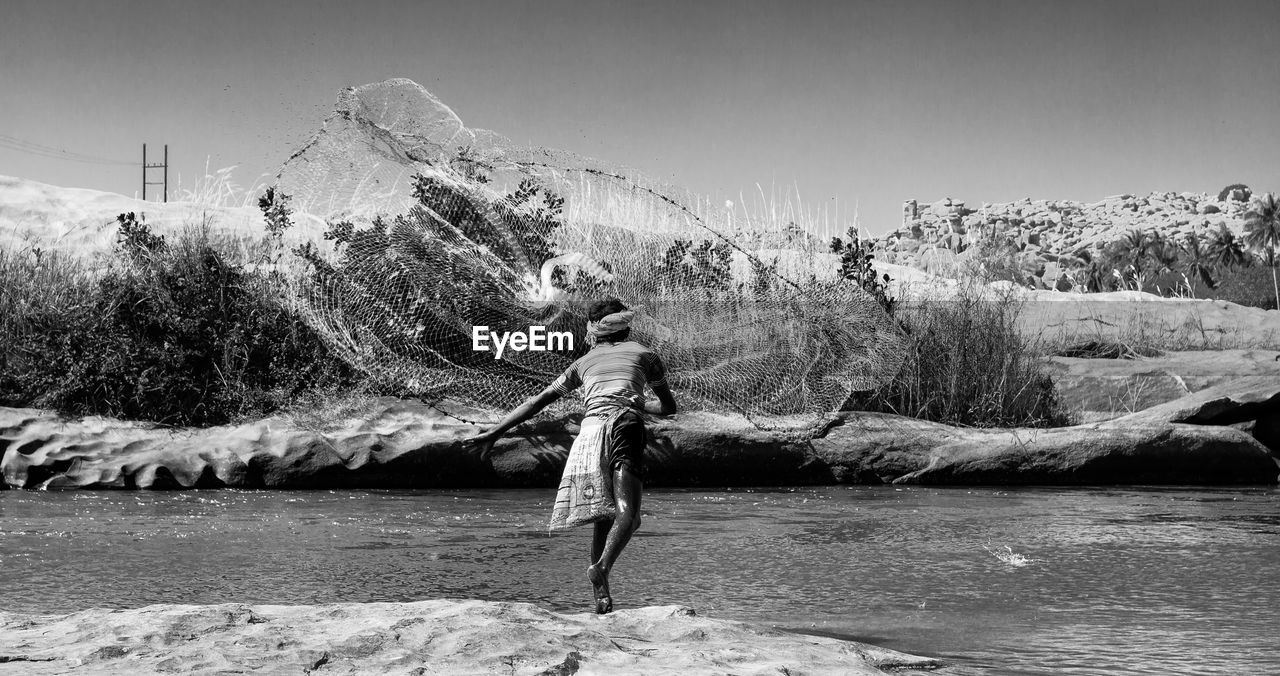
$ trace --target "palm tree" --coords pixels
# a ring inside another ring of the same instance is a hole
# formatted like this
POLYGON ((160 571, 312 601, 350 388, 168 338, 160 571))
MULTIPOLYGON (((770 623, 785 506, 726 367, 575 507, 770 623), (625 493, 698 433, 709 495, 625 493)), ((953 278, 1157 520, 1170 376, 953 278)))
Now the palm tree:
POLYGON ((1158 266, 1158 273, 1173 272, 1177 266, 1178 260, 1178 248, 1175 242, 1167 238, 1158 231, 1151 231, 1148 237, 1148 258, 1158 266))
POLYGON ((1244 241, 1252 248, 1265 254, 1267 265, 1273 269, 1273 288, 1276 295, 1277 307, 1280 308, 1280 285, 1277 281, 1276 269, 1277 265, 1277 251, 1280 247, 1280 202, 1273 193, 1268 193, 1263 196, 1257 197, 1251 202, 1249 210, 1244 214, 1245 232, 1244 241))
POLYGON ((1136 290, 1141 290, 1143 279, 1143 273, 1150 252, 1151 242, 1149 234, 1139 230, 1135 229, 1130 231, 1118 241, 1118 254, 1121 261, 1128 264, 1128 268, 1132 270, 1133 281, 1136 290))
POLYGON ((1211 278, 1212 268, 1211 252, 1195 232, 1187 235, 1183 243, 1178 247, 1182 254, 1181 259, 1182 272, 1191 280, 1193 296, 1195 292, 1195 280, 1199 279, 1210 289, 1216 288, 1217 283, 1211 278))
POLYGON ((1232 232, 1228 229, 1224 223, 1217 232, 1213 234, 1209 245, 1210 257, 1213 263, 1223 268, 1244 267, 1249 264, 1250 258, 1241 240, 1232 232))

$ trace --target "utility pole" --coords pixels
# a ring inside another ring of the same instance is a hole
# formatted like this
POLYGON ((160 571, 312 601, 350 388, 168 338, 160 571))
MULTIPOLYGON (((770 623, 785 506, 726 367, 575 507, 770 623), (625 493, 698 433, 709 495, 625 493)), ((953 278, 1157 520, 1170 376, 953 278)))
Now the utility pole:
POLYGON ((147 148, 145 142, 142 147, 143 158, 142 165, 142 200, 146 202, 146 187, 149 185, 159 185, 163 186, 163 201, 167 203, 167 198, 168 190, 167 186, 168 166, 168 148, 166 143, 164 146, 163 163, 147 163, 147 148), (163 169, 163 181, 159 182, 148 182, 148 169, 163 169))

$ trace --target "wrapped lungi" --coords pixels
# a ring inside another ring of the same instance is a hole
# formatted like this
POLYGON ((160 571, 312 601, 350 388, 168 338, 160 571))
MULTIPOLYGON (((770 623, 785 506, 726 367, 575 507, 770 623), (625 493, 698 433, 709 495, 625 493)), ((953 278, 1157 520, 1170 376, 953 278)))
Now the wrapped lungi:
POLYGON ((606 466, 606 456, 610 434, 625 409, 618 409, 606 417, 588 416, 583 418, 580 432, 572 444, 557 494, 549 526, 552 530, 565 529, 614 517, 616 512, 610 468, 606 466))

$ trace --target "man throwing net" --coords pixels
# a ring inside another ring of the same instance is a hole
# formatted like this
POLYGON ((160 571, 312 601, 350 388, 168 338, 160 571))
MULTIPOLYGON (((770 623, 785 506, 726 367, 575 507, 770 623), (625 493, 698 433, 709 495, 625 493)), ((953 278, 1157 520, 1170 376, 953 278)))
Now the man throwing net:
POLYGON ((573 390, 581 386, 586 410, 578 437, 574 441, 557 494, 549 527, 556 530, 594 522, 594 535, 587 575, 594 588, 596 614, 613 610, 608 581, 613 565, 639 525, 646 436, 643 414, 673 415, 677 406, 666 378, 666 369, 658 355, 629 337, 633 314, 617 298, 597 302, 588 310, 588 340, 593 346, 549 386, 514 409, 495 426, 466 440, 486 453, 500 436, 573 390), (643 392, 647 383, 659 400, 647 403, 643 392))

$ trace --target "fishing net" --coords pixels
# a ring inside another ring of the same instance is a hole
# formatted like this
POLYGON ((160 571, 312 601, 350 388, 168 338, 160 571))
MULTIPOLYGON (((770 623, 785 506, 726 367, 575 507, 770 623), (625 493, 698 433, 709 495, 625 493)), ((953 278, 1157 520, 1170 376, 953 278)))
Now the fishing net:
POLYGON ((631 336, 657 352, 668 366, 669 380, 682 406, 741 412, 750 417, 823 413, 840 407, 853 392, 871 390, 894 376, 902 360, 901 337, 878 303, 855 284, 835 278, 831 258, 784 246, 757 223, 734 223, 728 212, 689 192, 648 180, 633 171, 563 152, 518 147, 495 135, 464 129, 449 109, 406 80, 351 90, 320 134, 287 164, 278 181, 299 207, 329 217, 328 243, 299 251, 307 267, 290 289, 303 315, 345 361, 392 389, 427 398, 448 398, 484 408, 509 408, 543 389, 590 346, 585 343, 586 310, 592 301, 615 296, 637 312, 631 336), (509 338, 500 354, 496 342, 506 334, 509 338))

